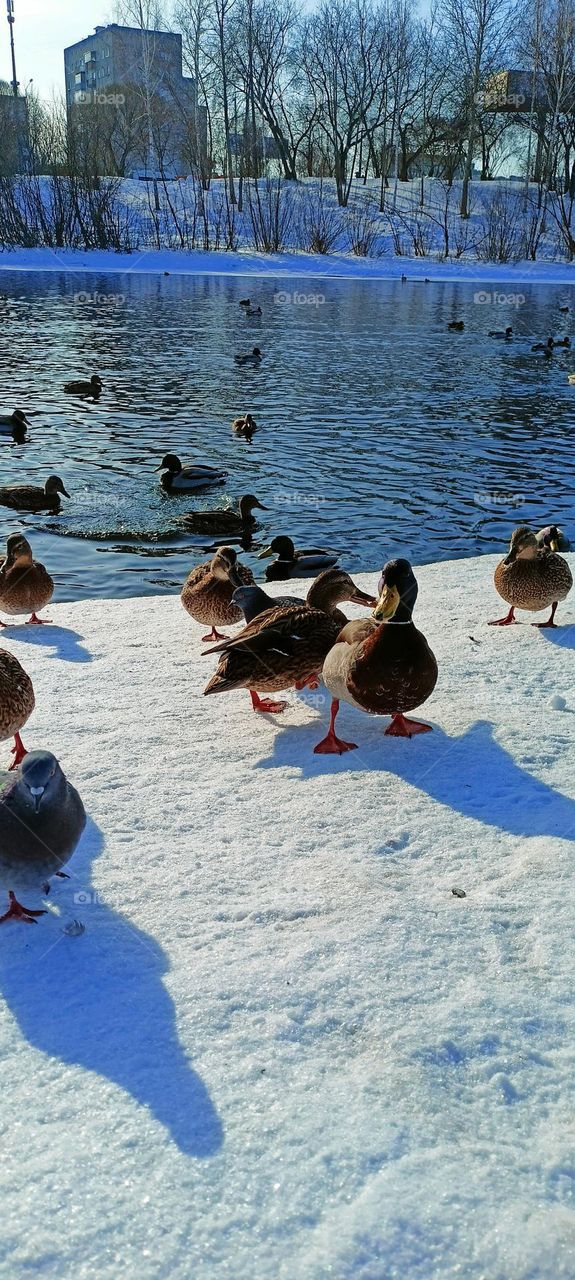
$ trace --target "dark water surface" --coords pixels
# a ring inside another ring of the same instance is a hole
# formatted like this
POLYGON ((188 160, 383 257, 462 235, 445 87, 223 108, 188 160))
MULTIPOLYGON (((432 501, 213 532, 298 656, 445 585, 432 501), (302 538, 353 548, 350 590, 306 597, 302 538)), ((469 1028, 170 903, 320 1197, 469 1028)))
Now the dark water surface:
POLYGON ((352 571, 372 569, 398 553, 420 563, 502 549, 514 525, 559 522, 575 537, 574 449, 575 388, 568 385, 567 372, 575 369, 575 350, 557 352, 549 363, 529 350, 537 339, 575 333, 572 316, 558 311, 573 300, 569 286, 497 286, 497 301, 473 301, 487 295, 475 284, 381 281, 62 273, 0 273, 2 412, 23 407, 32 419, 31 441, 21 446, 0 438, 0 483, 43 482, 50 472, 60 473, 71 495, 59 516, 22 516, 0 507, 0 538, 24 526, 36 552, 56 578, 58 599, 142 595, 173 590, 213 544, 230 539, 183 536, 169 529, 175 515, 226 504, 252 490, 268 508, 246 560, 276 533, 290 533, 297 545, 323 545, 340 551, 344 565, 352 571), (187 460, 224 465, 229 473, 226 486, 176 498, 163 494, 154 468, 169 449, 187 460), (83 402, 63 394, 63 381, 97 372, 105 380, 99 403, 83 402), (260 426, 252 446, 231 436, 231 418, 250 409, 260 426), (260 345, 265 355, 261 368, 237 368, 232 355, 260 345), (264 310, 262 319, 247 319, 236 303, 248 293, 264 310), (512 325, 517 336, 509 345, 487 338, 487 330, 512 325), (464 333, 446 332, 452 318, 464 318, 464 333), (503 301, 514 290, 524 302, 503 301))

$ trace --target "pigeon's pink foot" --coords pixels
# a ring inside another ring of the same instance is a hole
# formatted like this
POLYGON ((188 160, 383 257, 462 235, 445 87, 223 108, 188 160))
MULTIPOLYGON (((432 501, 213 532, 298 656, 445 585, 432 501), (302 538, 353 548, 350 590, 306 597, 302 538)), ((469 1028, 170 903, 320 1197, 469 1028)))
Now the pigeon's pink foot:
POLYGON ((432 731, 432 726, 424 722, 408 719, 400 713, 394 713, 390 724, 384 733, 389 736, 404 736, 411 737, 417 734, 432 731))
POLYGON ((9 767, 9 771, 15 769, 21 762, 28 753, 22 742, 19 732, 14 735, 14 746, 10 753, 15 757, 9 767))
POLYGON ((339 700, 333 698, 331 708, 330 727, 325 738, 320 741, 314 748, 314 754, 340 754, 357 748, 357 744, 350 743, 343 740, 339 739, 335 733, 335 721, 339 708, 339 700))
POLYGON ((32 624, 43 625, 50 624, 52 620, 48 619, 40 619, 34 611, 30 618, 27 622, 27 625, 32 624))
POLYGON ((490 621, 487 625, 496 626, 504 626, 512 624, 515 622, 514 613, 514 606, 512 606, 507 616, 497 620, 490 621))
POLYGON ((9 891, 9 897, 10 905, 8 911, 3 914, 0 918, 0 923, 4 922, 10 919, 20 920, 23 922, 32 924, 37 922, 36 918, 47 913, 45 909, 39 910, 31 909, 27 908, 18 902, 13 891, 9 891))
POLYGON ((226 635, 218 632, 214 625, 210 633, 202 637, 202 643, 207 643, 219 641, 228 639, 226 635))
POLYGON ((541 623, 537 623, 531 624, 541 629, 551 628, 555 628, 558 626, 554 621, 554 617, 558 606, 558 602, 554 602, 552 605, 552 609, 550 617, 546 622, 541 623))
POLYGON ((275 701, 268 699, 261 699, 255 691, 250 689, 249 691, 254 711, 272 713, 279 713, 283 711, 287 705, 287 701, 275 701))

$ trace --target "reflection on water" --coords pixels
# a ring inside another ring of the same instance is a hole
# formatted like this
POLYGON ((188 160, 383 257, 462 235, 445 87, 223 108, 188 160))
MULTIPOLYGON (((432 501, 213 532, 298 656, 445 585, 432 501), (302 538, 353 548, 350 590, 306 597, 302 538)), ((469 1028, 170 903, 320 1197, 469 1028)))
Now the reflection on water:
MULTIPOLYGON (((22 516, 0 508, 0 537, 25 524, 37 554, 56 576, 59 599, 169 592, 220 538, 198 537, 170 528, 174 515, 222 505, 252 491, 267 506, 245 559, 255 566, 254 551, 275 533, 289 533, 299 545, 324 545, 338 550, 349 570, 370 569, 399 552, 421 562, 499 550, 516 523, 543 525, 555 519, 575 534, 575 504, 572 481, 572 443, 575 430, 575 388, 567 384, 567 371, 575 370, 575 351, 558 351, 550 362, 530 352, 532 341, 570 332, 570 318, 558 311, 570 299, 567 287, 522 286, 523 306, 474 304, 474 284, 321 280, 322 306, 274 301, 274 289, 285 289, 286 280, 250 279, 250 295, 262 305, 263 318, 247 318, 236 303, 246 293, 246 278, 74 273, 5 273, 1 279, 0 411, 23 407, 32 419, 31 442, 21 446, 0 440, 0 482, 43 481, 51 471, 61 474, 72 497, 59 516, 22 516), (162 493, 155 468, 168 450, 186 459, 226 466, 226 486, 176 497, 162 493), (100 373, 105 388, 98 402, 80 401, 62 393, 65 380, 100 373), (260 426, 251 445, 231 435, 231 419, 249 409, 260 426), (237 368, 232 355, 259 345, 265 354, 261 368, 237 368), (503 329, 509 323, 517 336, 508 344, 487 338, 489 328, 503 329), (465 319, 464 333, 447 333, 452 318, 465 319)), ((311 293, 306 279, 300 297, 311 293)))

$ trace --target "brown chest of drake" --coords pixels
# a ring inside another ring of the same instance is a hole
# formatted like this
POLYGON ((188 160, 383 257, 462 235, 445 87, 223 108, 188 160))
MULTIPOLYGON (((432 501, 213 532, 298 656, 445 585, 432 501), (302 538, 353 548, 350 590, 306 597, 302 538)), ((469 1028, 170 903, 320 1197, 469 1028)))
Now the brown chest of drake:
POLYGON ((391 715, 410 711, 424 703, 434 690, 438 675, 437 661, 424 636, 412 622, 396 623, 392 621, 380 624, 362 644, 348 673, 347 682, 348 697, 360 708, 373 714, 391 715))

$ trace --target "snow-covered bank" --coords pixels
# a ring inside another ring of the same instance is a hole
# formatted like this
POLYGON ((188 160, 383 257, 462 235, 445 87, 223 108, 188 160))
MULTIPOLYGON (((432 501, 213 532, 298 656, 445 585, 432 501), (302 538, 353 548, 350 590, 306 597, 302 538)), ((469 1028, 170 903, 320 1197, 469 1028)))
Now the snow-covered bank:
POLYGON ((167 271, 176 274, 219 274, 236 276, 306 276, 320 278, 355 278, 379 280, 400 278, 404 274, 411 280, 515 283, 572 284, 575 279, 575 263, 542 261, 502 264, 467 261, 439 261, 433 258, 386 257, 364 258, 342 254, 325 255, 291 252, 268 255, 249 252, 189 252, 165 250, 147 250, 126 254, 104 251, 33 249, 0 250, 0 271, 85 271, 135 274, 167 271))
MULTIPOLYGON (((27 746, 50 746, 82 793, 92 824, 69 868, 72 878, 52 888, 52 911, 35 929, 10 924, 0 933, 4 1125, 2 1275, 157 1280, 442 1280, 565 1280, 573 1274, 572 1048, 573 1042, 573 886, 575 694, 575 597, 559 608, 557 632, 485 626, 502 608, 490 582, 495 556, 422 567, 417 619, 439 658, 440 682, 422 713, 435 732, 410 741, 383 737, 384 723, 342 707, 339 729, 360 747, 342 759, 312 755, 328 721, 325 690, 290 697, 283 717, 255 717, 244 692, 203 700, 202 689, 214 665, 176 597, 54 606, 54 627, 8 629, 0 642, 19 656, 34 680, 38 707, 23 736, 27 746), (60 927, 72 915, 87 925, 81 937, 64 937, 60 927), (567 700, 563 712, 550 706, 557 693, 567 700)), ((373 590, 377 574, 356 579, 373 590)))

